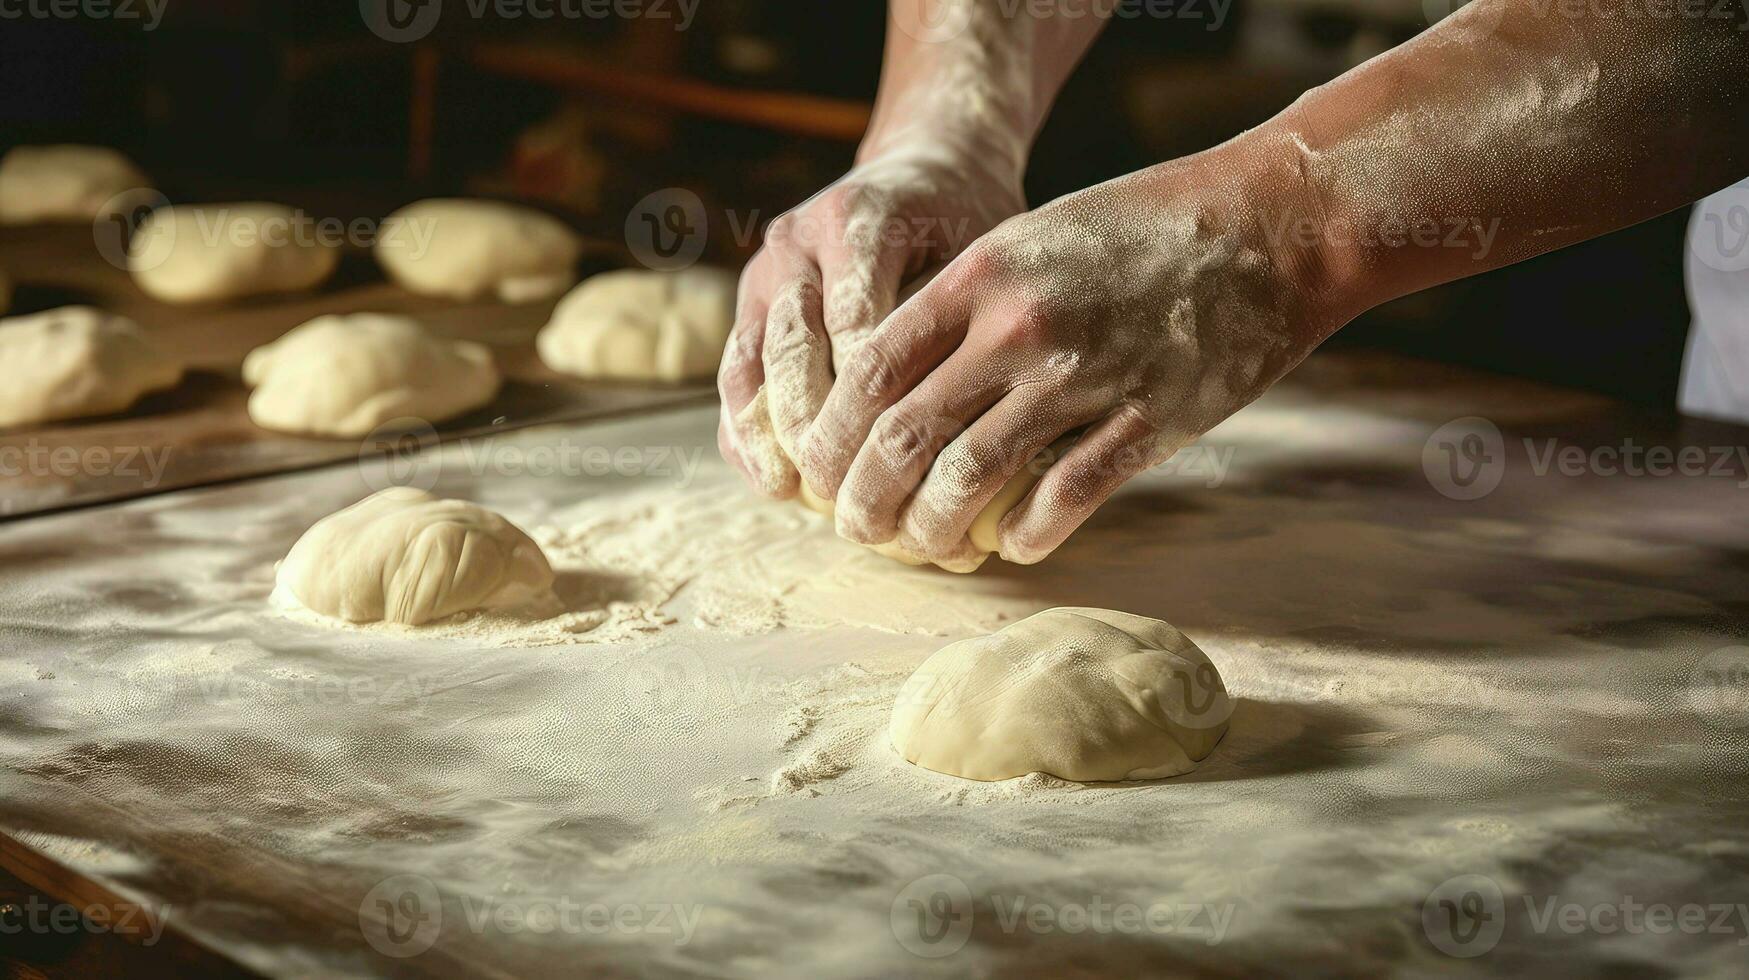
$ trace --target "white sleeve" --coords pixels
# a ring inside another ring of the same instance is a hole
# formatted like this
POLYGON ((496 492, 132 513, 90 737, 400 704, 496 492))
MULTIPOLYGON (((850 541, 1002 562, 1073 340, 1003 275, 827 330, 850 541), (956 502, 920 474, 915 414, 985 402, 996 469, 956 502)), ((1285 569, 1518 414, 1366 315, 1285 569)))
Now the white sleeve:
POLYGON ((1688 229, 1685 266, 1691 328, 1682 370, 1678 406, 1684 414, 1732 422, 1749 423, 1749 179, 1701 200, 1693 209, 1688 229))

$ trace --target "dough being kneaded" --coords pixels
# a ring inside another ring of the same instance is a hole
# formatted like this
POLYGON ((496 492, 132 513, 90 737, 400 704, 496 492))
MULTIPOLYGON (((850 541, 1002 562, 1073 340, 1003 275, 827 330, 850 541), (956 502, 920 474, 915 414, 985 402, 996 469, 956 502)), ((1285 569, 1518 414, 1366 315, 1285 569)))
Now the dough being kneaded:
POLYGON ((1177 629, 1159 620, 1104 609, 1060 607, 1046 610, 992 634, 959 641, 937 651, 920 666, 899 692, 889 726, 890 742, 905 759, 926 769, 975 780, 1001 780, 1041 772, 1069 780, 1102 781, 1161 778, 1188 772, 1210 754, 1227 729, 1232 707, 1221 678, 1209 658, 1177 629))
POLYGON ((164 207, 147 217, 129 245, 129 268, 137 285, 150 296, 168 303, 200 303, 232 300, 255 295, 303 291, 318 286, 334 272, 340 257, 339 247, 321 241, 311 222, 291 208, 271 203, 244 203, 164 207))
POLYGON ((410 418, 436 424, 490 402, 501 384, 491 352, 482 344, 433 337, 411 318, 369 313, 321 316, 252 351, 243 362, 243 378, 254 389, 248 401, 249 416, 258 426, 279 431, 335 437, 360 437, 395 419, 410 418))
POLYGON ((534 209, 490 200, 432 199, 410 204, 386 218, 383 233, 373 252, 389 277, 410 292, 458 300, 495 296, 505 303, 530 303, 559 295, 576 283, 575 267, 582 251, 582 239, 561 221, 534 209))
POLYGON ((279 566, 275 593, 280 602, 292 602, 320 614, 355 623, 384 621, 415 626, 468 611, 519 606, 548 594, 555 578, 543 551, 526 534, 498 514, 468 502, 442 499, 412 487, 390 487, 317 522, 299 539, 279 566))
POLYGON ((132 320, 89 307, 68 307, 34 315, 0 319, 0 364, 13 366, 12 377, 0 387, 0 428, 103 415, 123 411, 145 394, 175 386, 184 374, 181 363, 157 347, 132 320))
POLYGON ((621 270, 590 277, 559 302, 550 321, 536 339, 541 360, 554 371, 586 378, 673 382, 713 377, 732 328, 737 281, 726 269, 693 267, 680 271, 621 270))
POLYGON ((133 200, 143 203, 151 194, 149 180, 125 155, 105 147, 64 144, 58 145, 17 147, 0 159, 0 223, 10 225, 43 222, 91 222, 110 211, 124 215, 133 200))

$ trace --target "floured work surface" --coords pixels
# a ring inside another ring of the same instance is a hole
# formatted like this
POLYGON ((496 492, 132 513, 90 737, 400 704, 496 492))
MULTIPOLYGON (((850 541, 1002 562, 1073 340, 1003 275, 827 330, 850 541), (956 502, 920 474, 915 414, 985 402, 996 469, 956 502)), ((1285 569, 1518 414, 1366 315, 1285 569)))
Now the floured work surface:
MULTIPOLYGON (((457 302, 418 296, 386 281, 365 252, 348 252, 334 281, 311 293, 250 298, 236 303, 180 306, 159 302, 143 294, 124 271, 98 254, 89 225, 0 228, 0 265, 18 286, 9 316, 74 304, 100 306, 138 321, 151 337, 190 367, 176 388, 148 396, 124 414, 0 432, 0 517, 30 514, 253 476, 294 471, 360 456, 362 441, 307 438, 258 428, 248 417, 240 367, 247 352, 318 316, 335 313, 382 312, 409 315, 440 336, 478 341, 491 347, 505 380, 492 403, 417 435, 431 442, 550 421, 594 418, 700 401, 712 393, 712 385, 606 384, 570 379, 546 368, 534 353, 533 337, 548 319, 557 300, 510 306, 491 299, 457 302)), ((596 260, 581 270, 587 275, 609 267, 596 260)), ((365 453, 383 452, 375 439, 363 441, 365 453)))
POLYGON ((272 566, 307 525, 380 483, 379 471, 342 468, 162 497, 0 527, 0 829, 77 870, 165 909, 170 924, 253 967, 280 974, 889 976, 1134 971, 1421 973, 1481 964, 1500 972, 1726 972, 1742 962, 1743 920, 1714 910, 1743 900, 1749 717, 1737 687, 1749 590, 1743 471, 1668 478, 1537 473, 1545 449, 1673 445, 1669 434, 1619 428, 1606 405, 1567 394, 1330 354, 1208 437, 1203 452, 1133 483, 1049 563, 961 577, 898 565, 836 540, 816 514, 751 498, 714 456, 714 412, 700 408, 585 427, 541 427, 453 447, 410 477, 499 509, 548 547, 573 612, 546 624, 484 618, 427 632, 333 629, 268 610, 272 566), (883 734, 892 697, 911 669, 940 644, 1052 605, 1101 605, 1172 621, 1209 653, 1238 701, 1229 735, 1195 774, 1151 784, 1080 786, 1038 776, 985 785, 924 772, 896 759, 883 734), (1423 453, 1442 422, 1473 413, 1499 423, 1508 466, 1494 491, 1466 501, 1435 490, 1423 453), (614 475, 563 472, 565 446, 621 452, 614 475), (1701 934, 1659 918, 1649 930, 1645 907, 1707 908, 1701 934), (1571 911, 1627 906, 1570 932, 1571 911))

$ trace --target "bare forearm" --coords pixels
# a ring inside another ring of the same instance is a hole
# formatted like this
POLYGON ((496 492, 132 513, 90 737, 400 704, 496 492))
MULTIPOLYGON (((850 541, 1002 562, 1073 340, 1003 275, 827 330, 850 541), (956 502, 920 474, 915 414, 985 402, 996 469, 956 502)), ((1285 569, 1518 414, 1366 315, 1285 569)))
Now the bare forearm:
POLYGON ((1319 237, 1323 287, 1339 322, 1393 297, 1518 261, 1637 222, 1683 205, 1749 174, 1749 39, 1742 0, 1671 5, 1683 15, 1629 17, 1597 0, 1480 0, 1421 37, 1311 92, 1276 121, 1295 143, 1312 214, 1278 216, 1273 238, 1319 237))
POLYGON ((918 142, 971 143, 963 148, 981 155, 994 154, 1018 171, 1058 91, 1106 22, 1089 10, 1094 5, 1052 5, 1052 12, 1033 12, 1037 5, 1004 3, 999 0, 890 0, 884 68, 875 113, 858 158, 869 159, 896 145, 918 142))

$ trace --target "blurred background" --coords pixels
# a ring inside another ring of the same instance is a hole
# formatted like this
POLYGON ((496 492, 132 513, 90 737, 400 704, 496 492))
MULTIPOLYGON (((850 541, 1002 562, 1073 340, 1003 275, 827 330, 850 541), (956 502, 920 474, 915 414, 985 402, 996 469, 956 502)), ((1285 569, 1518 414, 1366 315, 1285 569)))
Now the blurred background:
MULTIPOLYGON (((0 8, 0 152, 19 144, 73 142, 116 146, 137 160, 173 202, 267 197, 322 213, 377 217, 420 197, 461 193, 509 195, 541 203, 598 239, 623 240, 627 216, 647 194, 672 186, 695 191, 711 216, 735 216, 710 228, 708 257, 733 264, 751 254, 759 238, 735 230, 764 224, 847 169, 878 81, 885 20, 882 0, 620 0, 623 16, 603 0, 110 0, 108 16, 15 15, 37 0, 17 0, 11 16, 0 8)), ((1307 88, 1413 36, 1450 9, 1443 0, 1177 0, 1171 16, 1114 20, 1064 93, 1036 148, 1027 191, 1033 204, 1149 164, 1211 146, 1271 116, 1307 88)), ((1370 314, 1337 337, 1340 344, 1374 346, 1602 391, 1650 406, 1671 406, 1688 319, 1680 273, 1685 211, 1497 273, 1407 298, 1370 314)))

